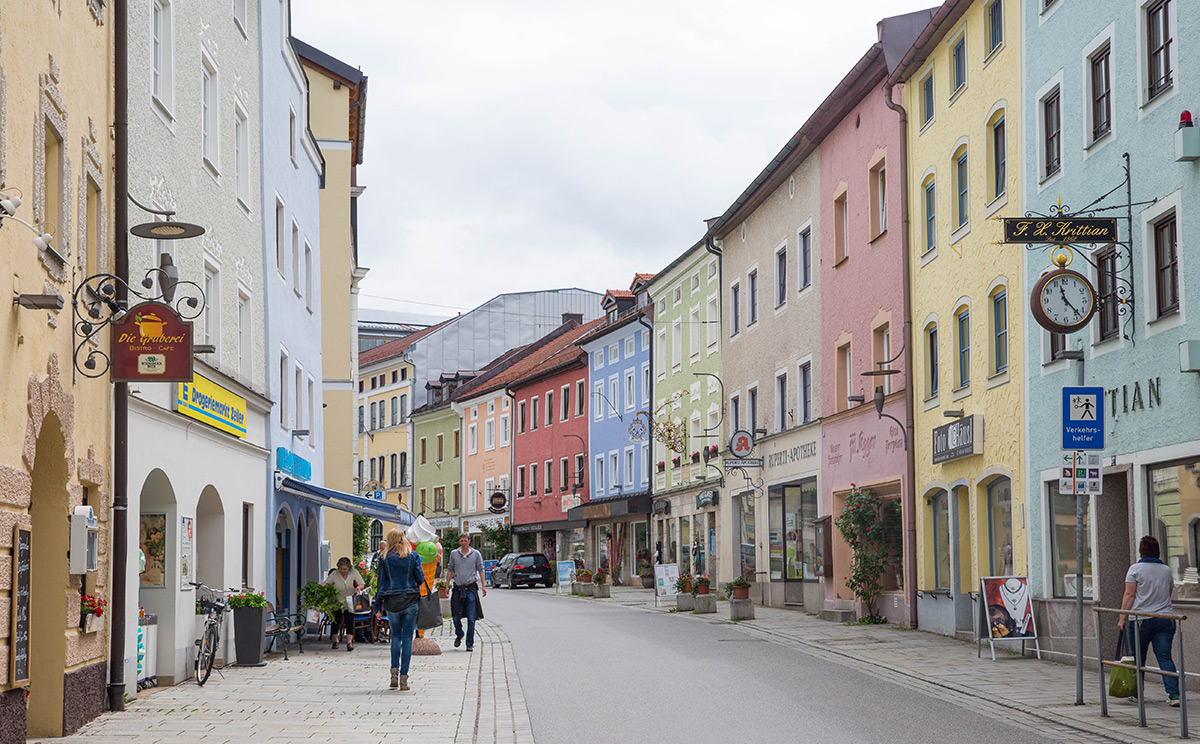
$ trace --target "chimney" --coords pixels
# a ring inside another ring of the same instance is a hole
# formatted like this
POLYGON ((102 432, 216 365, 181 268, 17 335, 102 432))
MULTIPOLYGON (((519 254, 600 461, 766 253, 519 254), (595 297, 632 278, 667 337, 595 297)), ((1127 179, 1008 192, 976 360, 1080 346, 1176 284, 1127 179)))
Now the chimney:
POLYGON ((583 317, 582 313, 562 313, 562 324, 565 325, 573 321, 577 326, 581 326, 583 323, 583 317))

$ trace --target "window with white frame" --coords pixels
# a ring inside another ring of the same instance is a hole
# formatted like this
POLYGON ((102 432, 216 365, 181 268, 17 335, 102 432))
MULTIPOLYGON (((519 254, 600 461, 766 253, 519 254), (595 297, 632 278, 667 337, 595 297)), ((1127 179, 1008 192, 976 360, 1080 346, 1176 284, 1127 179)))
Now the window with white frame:
POLYGON ((523 400, 518 403, 517 410, 517 434, 524 434, 526 430, 526 401, 523 400))
POLYGON ((871 204, 870 223, 872 239, 887 230, 887 189, 886 166, 884 160, 880 162, 870 170, 869 195, 871 204))
POLYGON ((247 0, 233 0, 233 19, 244 36, 247 32, 247 0))
POLYGON ((495 447, 495 420, 490 418, 485 421, 485 451, 492 451, 495 447))
POLYGON ((295 167, 297 164, 297 119, 296 112, 289 107, 289 151, 290 159, 295 167))
POLYGON ((989 123, 990 135, 990 144, 988 162, 990 188, 989 192, 989 202, 998 198, 1006 193, 1006 128, 1004 112, 1000 111, 993 116, 989 123))
POLYGON ((550 426, 553 424, 554 416, 553 392, 548 390, 545 394, 545 425, 550 426))
POLYGON ((970 383, 970 313, 968 308, 962 308, 956 315, 957 355, 956 366, 958 371, 956 388, 966 388, 970 383))
POLYGON ((604 409, 605 407, 603 399, 604 395, 603 393, 604 387, 603 382, 598 382, 594 384, 593 397, 594 416, 595 420, 602 420, 604 417, 604 409))
POLYGON ((730 336, 736 336, 740 330, 740 286, 736 283, 731 286, 730 293, 730 336))
POLYGON ((786 371, 776 376, 776 416, 775 427, 777 431, 785 431, 789 426, 788 391, 788 376, 786 371))
POLYGON ((625 452, 625 485, 631 489, 634 484, 635 463, 633 448, 627 448, 625 452))
POLYGON ((295 367, 294 387, 293 388, 295 400, 295 429, 305 429, 305 411, 303 407, 304 384, 303 383, 303 369, 298 363, 295 367))
POLYGON ((567 491, 573 481, 570 470, 569 458, 565 457, 560 457, 560 474, 559 491, 567 491))
POLYGON ((950 77, 951 97, 967 84, 967 66, 965 42, 965 32, 951 42, 950 71, 950 77))
POLYGON ((1172 15, 1171 0, 1158 0, 1145 7, 1146 38, 1147 100, 1153 99, 1173 85, 1173 65, 1171 48, 1172 42, 1172 15))
POLYGON ((201 71, 201 110, 200 115, 201 137, 201 152, 204 163, 214 170, 219 170, 219 81, 216 67, 205 54, 202 58, 201 71))
POLYGON ((576 403, 575 418, 581 417, 585 414, 586 400, 586 381, 581 379, 576 382, 576 403))
POLYGON ((775 307, 778 308, 785 304, 787 299, 787 278, 788 274, 787 263, 787 245, 785 241, 777 250, 775 255, 776 285, 775 307))
POLYGON ((468 454, 473 455, 477 453, 477 424, 472 423, 468 427, 467 442, 468 454))
POLYGON ((234 159, 235 168, 236 196, 242 206, 248 210, 250 203, 250 179, 249 156, 250 141, 248 117, 239 102, 235 102, 234 159))
POLYGON ((609 475, 611 486, 614 490, 619 490, 621 486, 619 455, 615 453, 610 453, 609 460, 609 475))
POLYGON ((811 241, 812 235, 811 228, 806 227, 799 232, 798 237, 799 290, 803 291, 812 285, 812 249, 811 241))
POLYGON ((594 489, 597 494, 603 493, 605 489, 605 464, 603 454, 595 457, 595 462, 591 480, 594 489))
POLYGON ((992 358, 992 374, 998 374, 1007 370, 1008 366, 1008 334, 1007 293, 1004 287, 1000 287, 991 294, 992 358))
POLYGON ((220 293, 219 267, 206 256, 204 260, 203 286, 205 301, 203 312, 202 336, 204 344, 210 344, 218 348, 211 358, 219 360, 220 320, 220 306, 221 302, 220 293))
POLYGON ((1090 91, 1089 90, 1090 105, 1091 141, 1096 141, 1108 134, 1112 129, 1111 110, 1112 106, 1111 71, 1111 41, 1103 44, 1101 48, 1094 52, 1088 59, 1090 91))
POLYGON ((609 418, 620 418, 619 408, 620 392, 618 379, 615 375, 609 378, 609 418))
POLYGON ((934 79, 932 66, 927 74, 920 80, 921 100, 920 108, 921 122, 921 126, 923 127, 933 120, 935 105, 934 79))
POLYGON ((711 297, 707 303, 707 318, 706 322, 707 334, 707 345, 711 347, 719 342, 719 330, 720 324, 719 305, 716 297, 711 297))
POLYGON ((729 433, 731 434, 741 428, 741 415, 740 396, 736 394, 730 396, 730 429, 729 433))
POLYGON ((575 454, 575 470, 573 474, 572 488, 582 488, 584 476, 585 458, 585 454, 575 454))
POLYGON ((560 389, 560 404, 561 410, 560 417, 560 421, 567 421, 570 416, 571 407, 570 396, 571 389, 570 385, 562 385, 560 389))
MULTIPOLYGON (((279 423, 282 428, 290 428, 290 414, 288 402, 289 398, 288 388, 290 372, 290 359, 287 351, 281 349, 279 368, 280 387, 278 401, 279 423)), ((362 429, 363 407, 359 406, 359 414, 360 430, 362 429)))
POLYGON ((313 259, 311 245, 306 241, 304 245, 304 260, 303 264, 304 280, 304 295, 306 307, 310 312, 313 308, 313 259))
POLYGON ((954 159, 955 189, 956 198, 955 205, 955 221, 956 229, 964 227, 968 223, 969 217, 969 169, 967 148, 964 144, 955 154, 954 159))
POLYGON ((1003 0, 991 0, 986 9, 986 25, 987 55, 991 54, 1002 44, 1004 39, 1003 18, 1003 0))
POLYGON ((650 369, 648 362, 642 364, 642 391, 641 402, 644 407, 648 407, 651 388, 650 369))
POLYGON ((747 298, 748 306, 747 321, 747 325, 751 325, 757 322, 758 318, 758 273, 756 269, 749 273, 747 280, 748 291, 747 298))
POLYGON ((934 177, 930 176, 924 183, 923 190, 923 197, 925 243, 924 252, 928 253, 936 248, 937 244, 936 209, 936 183, 934 177))
POLYGON ((1060 90, 1056 87, 1041 101, 1042 147, 1043 160, 1042 165, 1042 177, 1047 178, 1057 173, 1061 168, 1061 121, 1060 90))
POLYGON ((275 212, 276 251, 277 269, 280 276, 286 278, 286 269, 287 255, 285 206, 282 200, 276 197, 275 212))
POLYGON ((530 399, 530 420, 529 425, 530 431, 536 431, 539 427, 540 423, 539 412, 539 406, 540 400, 539 396, 532 396, 530 399))
POLYGON ((250 381, 252 364, 252 322, 250 300, 248 292, 239 287, 238 296, 237 321, 238 327, 238 376, 244 382, 250 381))
POLYGON ((553 489, 553 477, 554 473, 552 460, 548 459, 544 461, 544 477, 545 479, 543 493, 546 494, 550 494, 553 489))
POLYGON ((667 330, 665 329, 658 332, 657 343, 655 350, 655 361, 656 367, 660 376, 665 375, 667 371, 666 362, 666 350, 668 346, 667 339, 667 330))
POLYGON ((467 485, 467 508, 468 512, 473 512, 477 510, 478 499, 477 488, 477 481, 469 481, 467 485))
POLYGON ((834 221, 835 265, 848 258, 849 250, 849 240, 848 199, 847 192, 843 192, 834 199, 834 221))
POLYGON ((151 10, 151 91, 153 97, 169 114, 173 107, 173 82, 174 70, 173 47, 173 5, 167 0, 153 0, 151 10))
POLYGON ((799 365, 799 372, 798 391, 800 398, 802 423, 807 423, 812 421, 812 385, 811 362, 805 362, 799 365))
POLYGON ((625 388, 625 396, 624 405, 626 411, 633 411, 636 405, 636 382, 635 371, 631 369, 626 371, 624 376, 625 388))
POLYGON ((681 368, 682 346, 682 326, 681 321, 677 320, 672 323, 671 354, 671 361, 672 369, 677 371, 681 368))
POLYGON ((700 352, 701 329, 700 310, 698 306, 691 308, 689 315, 689 328, 688 333, 690 357, 695 358, 699 356, 700 352))
POLYGON ((519 466, 517 469, 517 490, 515 496, 518 498, 524 497, 526 489, 526 471, 525 466, 519 466))

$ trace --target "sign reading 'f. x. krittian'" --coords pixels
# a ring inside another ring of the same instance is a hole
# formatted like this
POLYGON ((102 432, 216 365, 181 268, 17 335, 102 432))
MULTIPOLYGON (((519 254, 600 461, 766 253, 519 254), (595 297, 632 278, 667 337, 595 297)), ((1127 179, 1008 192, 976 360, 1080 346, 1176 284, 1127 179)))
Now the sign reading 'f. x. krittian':
POLYGON ((1117 222, 1116 218, 1067 218, 1063 217, 1039 218, 1004 218, 1004 243, 1076 244, 1111 243, 1118 241, 1117 222))

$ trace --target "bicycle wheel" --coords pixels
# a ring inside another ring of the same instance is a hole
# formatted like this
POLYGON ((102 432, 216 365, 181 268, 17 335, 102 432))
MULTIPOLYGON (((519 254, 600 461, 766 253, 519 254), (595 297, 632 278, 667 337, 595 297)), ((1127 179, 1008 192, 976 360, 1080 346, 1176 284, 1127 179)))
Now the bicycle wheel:
POLYGON ((197 678, 198 685, 203 686, 209 678, 216 659, 219 639, 216 623, 207 623, 203 634, 198 655, 197 678))

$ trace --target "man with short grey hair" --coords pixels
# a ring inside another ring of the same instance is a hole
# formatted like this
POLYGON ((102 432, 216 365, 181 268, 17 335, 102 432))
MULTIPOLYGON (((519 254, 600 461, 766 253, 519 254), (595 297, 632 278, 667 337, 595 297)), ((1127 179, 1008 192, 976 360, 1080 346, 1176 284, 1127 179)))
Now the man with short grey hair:
POLYGON ((455 632, 454 647, 460 647, 464 636, 461 620, 465 616, 467 620, 466 641, 466 651, 473 651, 475 624, 477 619, 483 618, 479 592, 486 597, 487 591, 484 581, 484 568, 482 556, 478 550, 470 547, 470 536, 464 533, 459 536, 460 549, 452 551, 448 559, 446 577, 448 582, 452 580, 451 611, 455 632))

